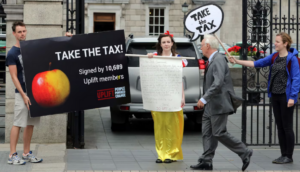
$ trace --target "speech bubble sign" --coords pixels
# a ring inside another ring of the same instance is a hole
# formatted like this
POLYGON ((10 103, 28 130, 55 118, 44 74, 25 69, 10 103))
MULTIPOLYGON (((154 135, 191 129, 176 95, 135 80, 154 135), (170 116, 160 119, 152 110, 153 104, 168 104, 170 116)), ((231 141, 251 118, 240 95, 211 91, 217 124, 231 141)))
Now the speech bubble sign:
POLYGON ((208 4, 195 9, 189 12, 186 16, 184 21, 184 25, 185 27, 188 31, 193 33, 193 35, 191 41, 194 41, 198 39, 201 35, 210 34, 214 33, 218 31, 222 25, 224 17, 224 13, 222 9, 222 8, 217 5, 213 4, 208 4))

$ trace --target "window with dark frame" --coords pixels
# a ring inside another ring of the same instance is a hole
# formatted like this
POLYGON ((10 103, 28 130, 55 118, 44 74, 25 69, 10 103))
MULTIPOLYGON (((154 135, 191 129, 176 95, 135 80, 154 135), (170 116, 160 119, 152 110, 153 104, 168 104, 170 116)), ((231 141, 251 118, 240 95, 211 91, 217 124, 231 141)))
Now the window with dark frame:
POLYGON ((165 32, 165 9, 163 8, 150 8, 149 11, 149 35, 152 36, 157 36, 165 32))

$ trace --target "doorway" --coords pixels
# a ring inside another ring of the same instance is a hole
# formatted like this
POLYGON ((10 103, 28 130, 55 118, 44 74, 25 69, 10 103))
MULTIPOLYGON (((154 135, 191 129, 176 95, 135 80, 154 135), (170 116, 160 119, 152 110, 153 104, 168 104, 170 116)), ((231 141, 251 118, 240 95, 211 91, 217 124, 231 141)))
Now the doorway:
POLYGON ((99 32, 115 30, 115 14, 113 13, 95 13, 94 16, 94 32, 99 32))

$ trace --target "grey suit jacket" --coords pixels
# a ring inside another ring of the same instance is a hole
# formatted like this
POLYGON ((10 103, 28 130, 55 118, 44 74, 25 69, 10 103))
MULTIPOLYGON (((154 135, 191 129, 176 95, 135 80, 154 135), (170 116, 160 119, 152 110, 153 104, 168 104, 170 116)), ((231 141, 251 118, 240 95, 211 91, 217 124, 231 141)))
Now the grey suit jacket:
POLYGON ((204 93, 203 98, 208 102, 205 106, 205 112, 211 115, 231 114, 235 113, 237 109, 242 103, 243 99, 235 95, 233 87, 232 80, 226 57, 218 53, 216 53, 212 58, 205 74, 206 75, 204 80, 203 87, 204 93))

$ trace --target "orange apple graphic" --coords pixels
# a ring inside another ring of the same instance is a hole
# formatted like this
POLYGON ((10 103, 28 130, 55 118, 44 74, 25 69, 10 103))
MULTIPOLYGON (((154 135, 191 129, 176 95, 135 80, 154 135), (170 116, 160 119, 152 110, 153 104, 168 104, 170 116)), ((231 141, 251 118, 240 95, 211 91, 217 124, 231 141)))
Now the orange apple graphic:
POLYGON ((68 78, 65 73, 58 69, 54 69, 54 70, 42 72, 37 74, 34 78, 32 84, 32 90, 33 96, 36 101, 40 106, 45 107, 54 107, 63 104, 66 100, 70 93, 70 83, 68 78))

